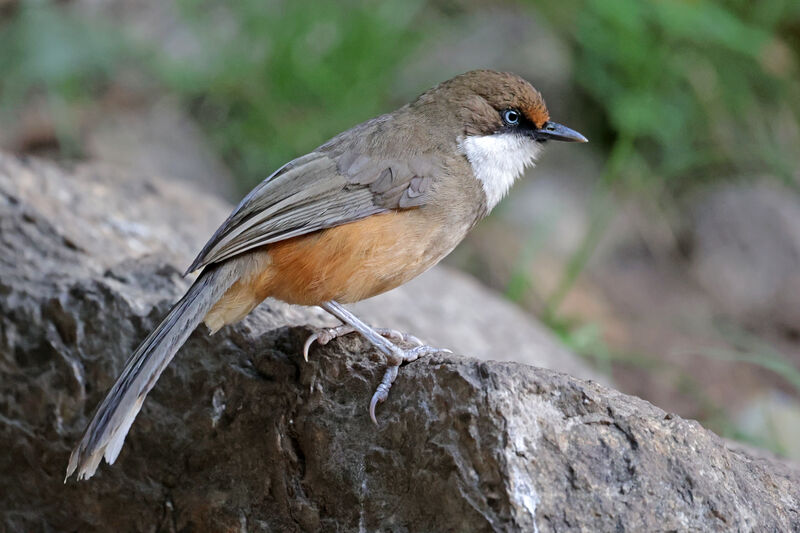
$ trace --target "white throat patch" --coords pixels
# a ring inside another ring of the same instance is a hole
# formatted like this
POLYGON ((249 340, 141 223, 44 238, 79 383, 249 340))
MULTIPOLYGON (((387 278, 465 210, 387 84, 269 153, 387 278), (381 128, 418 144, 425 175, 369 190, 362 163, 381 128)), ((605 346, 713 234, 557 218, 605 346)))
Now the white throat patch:
POLYGON ((476 176, 480 180, 487 199, 487 207, 490 212, 504 196, 517 178, 522 174, 526 167, 533 165, 542 148, 541 144, 531 139, 517 134, 505 133, 482 136, 469 136, 460 141, 459 146, 469 161, 476 176))

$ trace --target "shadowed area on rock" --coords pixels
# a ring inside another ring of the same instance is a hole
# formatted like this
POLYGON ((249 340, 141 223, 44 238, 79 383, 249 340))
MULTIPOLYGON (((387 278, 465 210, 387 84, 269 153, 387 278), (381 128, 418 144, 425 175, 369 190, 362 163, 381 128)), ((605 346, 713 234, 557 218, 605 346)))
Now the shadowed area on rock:
MULTIPOLYGON (((0 322, 0 447, 2 520, 4 530, 107 530, 110 523, 122 530, 306 530, 478 531, 649 530, 789 530, 800 527, 800 473, 795 465, 735 447, 699 426, 595 383, 523 364, 437 356, 407 365, 378 413, 379 427, 373 427, 364 408, 383 371, 379 356, 357 335, 313 349, 307 365, 300 354, 310 324, 324 324, 322 312, 269 302, 240 324, 210 337, 202 328, 194 333, 149 397, 115 466, 102 466, 91 483, 62 485, 67 457, 96 406, 134 348, 186 287, 179 271, 227 212, 228 206, 178 183, 158 182, 95 165, 66 170, 45 163, 0 155, 0 322)), ((365 316, 377 325, 409 329, 430 341, 459 340, 448 328, 470 327, 472 341, 450 347, 471 356, 470 343, 483 357, 546 364, 587 377, 593 374, 522 314, 469 281, 440 271, 387 297, 382 322, 378 303, 367 302, 365 316), (494 344, 493 321, 501 331, 516 320, 514 344, 494 344), (461 293, 465 312, 453 310, 461 293), (417 332, 415 321, 430 324, 417 332)))

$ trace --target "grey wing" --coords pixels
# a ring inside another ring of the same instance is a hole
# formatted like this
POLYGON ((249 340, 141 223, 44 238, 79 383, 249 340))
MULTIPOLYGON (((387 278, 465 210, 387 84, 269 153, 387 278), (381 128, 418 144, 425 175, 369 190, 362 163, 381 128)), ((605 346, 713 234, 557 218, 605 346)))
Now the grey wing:
POLYGON ((316 151, 292 161, 267 178, 248 194, 202 249, 187 271, 192 272, 212 263, 217 263, 257 247, 361 219, 371 215, 397 209, 407 209, 424 205, 435 170, 427 157, 412 157, 402 161, 379 159, 356 152, 346 152, 334 157, 328 153, 316 151))

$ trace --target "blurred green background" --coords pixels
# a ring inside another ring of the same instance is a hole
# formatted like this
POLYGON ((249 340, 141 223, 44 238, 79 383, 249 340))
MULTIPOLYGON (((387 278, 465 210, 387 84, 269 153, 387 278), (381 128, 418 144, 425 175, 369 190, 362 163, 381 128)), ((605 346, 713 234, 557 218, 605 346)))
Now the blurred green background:
POLYGON ((552 147, 539 166, 449 260, 539 316, 573 350, 613 378, 618 387, 685 416, 694 417, 721 434, 800 459, 800 7, 796 0, 590 0, 478 2, 465 0, 304 2, 268 0, 156 2, 68 0, 58 2, 0 0, 0 148, 65 160, 104 160, 193 180, 235 200, 274 169, 356 123, 399 106, 437 82, 474 67, 513 70, 541 89, 555 118, 591 138, 588 149, 552 147))

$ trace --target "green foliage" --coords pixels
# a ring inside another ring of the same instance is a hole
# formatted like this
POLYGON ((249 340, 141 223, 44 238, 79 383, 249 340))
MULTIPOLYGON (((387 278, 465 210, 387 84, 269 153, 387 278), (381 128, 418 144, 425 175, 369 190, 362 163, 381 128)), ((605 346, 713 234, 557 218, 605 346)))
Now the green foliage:
MULTIPOLYGON (((186 99, 245 188, 279 165, 354 123, 388 109, 396 74, 405 59, 423 42, 437 39, 436 3, 417 0, 298 2, 287 0, 244 0, 230 4, 212 0, 180 0, 181 26, 188 24, 192 51, 178 58, 140 42, 134 47, 123 38, 126 29, 73 15, 73 10, 55 2, 20 2, 15 14, 0 23, 0 109, 7 113, 33 94, 43 95, 57 118, 69 112, 69 102, 91 99, 123 66, 134 65, 186 99)), ((800 3, 793 0, 570 0, 534 3, 575 50, 574 83, 585 93, 587 116, 596 118, 594 141, 612 146, 620 139, 632 146, 624 163, 611 181, 681 192, 697 182, 769 174, 790 178, 799 171, 795 150, 800 143, 800 85, 797 74, 800 45, 800 3)), ((63 117, 64 131, 69 131, 69 117, 63 117)))
POLYGON ((113 33, 100 23, 73 16, 69 10, 60 9, 46 2, 22 2, 17 13, 7 21, 0 22, 0 120, 13 113, 31 97, 39 96, 55 119, 64 148, 77 146, 71 139, 76 135, 77 125, 71 114, 71 104, 96 98, 100 89, 107 83, 118 66, 124 46, 118 34, 113 33))
POLYGON ((182 97, 204 127, 245 191, 280 165, 355 124, 386 110, 398 67, 422 40, 421 11, 425 4, 420 0, 318 2, 308 3, 285 0, 243 0, 232 4, 212 1, 183 0, 178 3, 182 26, 187 25, 188 53, 177 54, 156 49, 150 43, 127 40, 125 26, 74 16, 69 8, 53 2, 22 2, 16 12, 0 22, 0 109, 8 115, 38 95, 43 97, 62 134, 61 147, 78 146, 69 139, 77 135, 78 124, 71 112, 75 103, 93 101, 102 94, 102 89, 128 66, 182 97))
POLYGON ((800 87, 797 80, 797 50, 791 48, 800 18, 800 4, 791 0, 773 0, 758 2, 710 0, 591 0, 537 4, 570 38, 575 48, 575 79, 591 100, 593 109, 603 110, 603 125, 611 138, 631 139, 641 157, 633 156, 616 179, 625 178, 630 185, 662 180, 675 191, 701 180, 715 180, 742 174, 771 174, 790 179, 798 168, 795 149, 800 143, 797 125, 800 114, 800 87))
POLYGON ((625 358, 625 354, 619 354, 610 349, 603 338, 602 329, 598 324, 581 322, 548 315, 542 320, 569 350, 592 363, 599 371, 606 375, 611 376, 613 372, 612 363, 625 358))
POLYGON ((3 74, 0 78, 0 93, 6 106, 18 104, 31 88, 55 92, 66 98, 86 98, 94 95, 86 89, 106 79, 113 70, 120 47, 119 38, 85 20, 74 17, 67 11, 57 9, 46 3, 36 4, 23 3, 18 14, 2 27, 0 34, 0 70, 3 74))
POLYGON ((421 4, 415 1, 393 0, 382 2, 316 2, 313 6, 288 0, 243 0, 230 5, 191 1, 181 2, 182 12, 189 23, 198 49, 191 59, 178 61, 162 58, 158 61, 158 71, 167 85, 194 102, 197 115, 220 148, 228 163, 248 188, 279 166, 339 132, 386 109, 386 100, 398 66, 420 40, 417 17, 421 4))
POLYGON ((698 355, 727 361, 748 363, 772 372, 781 377, 800 395, 800 371, 790 359, 769 343, 758 337, 732 324, 722 323, 718 325, 720 335, 725 341, 727 348, 710 347, 697 351, 698 355))

